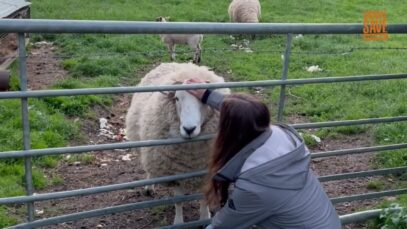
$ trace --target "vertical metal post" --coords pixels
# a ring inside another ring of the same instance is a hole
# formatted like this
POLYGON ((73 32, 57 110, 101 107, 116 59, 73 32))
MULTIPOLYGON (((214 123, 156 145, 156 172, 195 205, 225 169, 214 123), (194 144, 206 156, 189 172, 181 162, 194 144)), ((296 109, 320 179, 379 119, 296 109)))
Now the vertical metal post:
MULTIPOLYGON (((286 47, 284 55, 284 60, 282 72, 282 76, 281 79, 286 81, 288 72, 289 64, 291 50, 292 40, 292 35, 290 32, 287 36, 286 47)), ((284 107, 285 103, 285 91, 286 85, 281 85, 280 95, 279 99, 278 114, 277 118, 278 122, 281 122, 283 118, 284 107)))
MULTIPOLYGON (((27 68, 26 61, 27 57, 25 43, 25 37, 24 33, 18 33, 18 44, 19 64, 20 86, 20 91, 27 91, 27 68)), ((22 123, 23 127, 23 150, 30 150, 29 118, 28 107, 28 98, 22 98, 21 101, 22 123)), ((25 157, 24 164, 25 162, 25 182, 27 195, 32 195, 33 193, 32 165, 32 161, 31 157, 25 157)), ((33 202, 27 203, 28 217, 28 221, 34 221, 34 206, 33 202)))

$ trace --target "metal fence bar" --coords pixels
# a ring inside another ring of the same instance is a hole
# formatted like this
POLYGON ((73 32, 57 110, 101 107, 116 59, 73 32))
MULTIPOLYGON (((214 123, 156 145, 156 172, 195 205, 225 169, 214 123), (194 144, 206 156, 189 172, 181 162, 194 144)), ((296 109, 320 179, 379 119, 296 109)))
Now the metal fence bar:
POLYGON ((97 94, 113 94, 126 93, 145 92, 168 91, 182 90, 199 89, 233 88, 246 87, 263 87, 270 86, 293 85, 302 85, 309 84, 330 83, 347 82, 366 81, 386 80, 395 79, 407 79, 407 73, 401 74, 393 74, 371 75, 356 76, 334 77, 326 77, 307 79, 279 80, 248 81, 222 83, 200 84, 178 85, 147 86, 117 87, 94 88, 80 89, 43 90, 38 90, 22 92, 4 92, 0 93, 0 99, 27 98, 51 97, 58 96, 90 95, 97 94))
MULTIPOLYGON (((358 212, 340 216, 341 224, 344 225, 352 223, 366 222, 364 221, 371 219, 378 218, 385 209, 372 209, 374 210, 369 210, 358 212)), ((401 207, 399 208, 389 208, 389 210, 390 212, 404 209, 401 207)))
POLYGON ((322 122, 312 123, 292 124, 291 126, 295 128, 296 129, 309 129, 325 127, 334 127, 343 126, 356 125, 367 124, 382 123, 387 122, 385 123, 392 122, 407 121, 407 116, 398 116, 400 117, 380 118, 361 119, 357 120, 337 121, 322 122))
POLYGON ((121 205, 110 207, 75 213, 53 217, 20 224, 10 227, 14 229, 27 229, 35 227, 39 227, 72 221, 76 221, 81 219, 102 216, 111 214, 141 209, 150 208, 163 205, 169 205, 177 203, 202 199, 202 194, 192 194, 190 195, 178 196, 156 200, 147 201, 135 203, 121 205))
MULTIPOLYGON (((61 223, 71 221, 76 221, 80 219, 87 218, 102 216, 117 213, 134 210, 154 207, 162 205, 167 205, 174 204, 179 202, 183 202, 202 199, 202 194, 191 194, 193 195, 181 196, 177 196, 170 198, 161 199, 129 204, 127 204, 110 207, 87 211, 76 213, 53 217, 45 219, 37 220, 33 222, 25 223, 16 225, 9 228, 17 228, 15 229, 37 227, 61 223)), ((364 194, 342 197, 335 198, 331 198, 332 203, 336 204, 344 202, 349 202, 355 200, 362 200, 376 198, 385 196, 389 196, 402 194, 407 193, 407 189, 397 189, 399 190, 394 190, 379 192, 364 194)))
MULTIPOLYGON (((204 135, 188 140, 180 138, 176 138, 155 140, 136 141, 121 143, 114 143, 94 145, 75 146, 43 149, 37 149, 21 151, 7 151, 0 153, 0 159, 13 158, 21 158, 27 156, 40 156, 53 155, 83 153, 83 152, 107 150, 122 149, 157 146, 164 145, 189 143, 190 142, 202 141, 211 139, 215 135, 211 134, 209 135, 204 135)), ((403 117, 384 118, 347 121, 337 121, 332 124, 328 122, 316 123, 320 125, 306 124, 308 125, 300 124, 289 125, 297 129, 327 127, 346 125, 354 125, 363 124, 380 123, 402 121, 407 121, 407 116, 401 116, 403 117), (296 126, 300 125, 300 127, 296 126)), ((400 144, 396 144, 390 145, 350 149, 313 153, 312 158, 335 156, 354 153, 362 153, 372 151, 379 151, 406 148, 407 143, 400 144)))
MULTIPOLYGON (((353 223, 359 223, 364 222, 367 220, 377 218, 380 216, 384 209, 372 209, 374 210, 369 210, 348 214, 339 216, 342 225, 345 225, 353 223)), ((171 225, 158 228, 160 229, 179 229, 195 227, 204 225, 208 225, 210 222, 210 220, 199 220, 197 221, 189 222, 179 225, 171 225)))
POLYGON ((367 147, 355 148, 351 149, 347 149, 330 151, 314 153, 310 154, 312 158, 319 158, 335 156, 340 156, 350 154, 356 154, 361 153, 372 152, 383 151, 400 149, 407 148, 407 143, 402 143, 404 144, 396 144, 379 146, 367 147))
POLYGON ((211 222, 210 218, 205 220, 199 220, 185 223, 181 224, 170 225, 162 227, 157 228, 159 229, 178 229, 193 228, 201 226, 205 226, 210 224, 211 222))
POLYGON ((71 153, 71 154, 78 153, 93 151, 109 150, 120 149, 134 148, 141 147, 147 147, 164 145, 188 143, 197 141, 201 141, 211 139, 214 135, 204 135, 191 139, 187 140, 182 138, 175 138, 159 140, 155 140, 135 141, 123 143, 115 143, 105 144, 91 145, 68 147, 53 148, 41 149, 37 149, 25 151, 12 151, 4 152, 0 153, 0 159, 9 158, 20 158, 26 156, 34 156, 55 155, 71 153))
MULTIPOLYGON (((18 35, 19 70, 20 78, 20 91, 27 91, 27 70, 26 59, 25 34, 20 32, 18 35)), ((30 150, 30 135, 28 103, 28 98, 21 98, 21 110, 22 118, 23 140, 23 150, 30 150)), ((25 181, 26 192, 28 196, 33 195, 32 165, 32 160, 30 156, 24 157, 25 181)), ((27 211, 28 221, 34 221, 34 202, 27 202, 27 211)))
POLYGON ((392 190, 379 192, 377 192, 364 194, 360 194, 356 195, 348 196, 341 197, 331 198, 332 203, 335 204, 346 202, 349 202, 359 200, 373 199, 386 196, 391 196, 405 194, 407 193, 407 188, 403 189, 392 190))
MULTIPOLYGON (((288 74, 290 57, 291 53, 292 37, 293 36, 290 32, 287 36, 286 47, 284 55, 284 60, 281 79, 283 81, 287 80, 287 76, 288 74)), ((284 108, 285 102, 285 91, 286 85, 281 85, 279 100, 278 110, 277 119, 280 123, 282 121, 283 117, 284 108)))
POLYGON ((90 188, 80 189, 68 191, 55 192, 49 193, 37 194, 33 196, 24 196, 14 197, 0 198, 0 204, 13 204, 31 202, 44 201, 79 196, 83 196, 101 193, 121 190, 126 189, 131 189, 133 188, 162 183, 180 180, 202 176, 206 175, 206 170, 202 171, 199 171, 181 174, 174 175, 155 178, 123 183, 110 185, 101 186, 90 188))
MULTIPOLYGON (((155 178, 151 179, 129 182, 118 184, 108 185, 82 189, 67 191, 38 194, 33 196, 20 196, 14 197, 0 198, 0 204, 15 204, 31 202, 44 201, 64 198, 78 196, 83 196, 95 194, 139 187, 143 187, 147 185, 157 184, 191 178, 203 176, 207 174, 206 170, 174 175, 155 178)), ((344 179, 348 179, 360 177, 383 175, 399 173, 407 171, 407 166, 405 167, 401 167, 385 169, 347 173, 323 176, 317 178, 322 182, 344 179)))
POLYGON ((341 224, 344 225, 352 223, 356 223, 365 222, 366 220, 375 218, 379 217, 383 209, 372 209, 374 210, 370 210, 359 212, 354 213, 341 216, 340 215, 341 224))
POLYGON ((362 177, 373 176, 385 175, 390 174, 394 174, 398 173, 407 172, 407 166, 403 167, 399 167, 387 169, 382 169, 366 171, 347 173, 339 174, 323 176, 319 177, 320 182, 334 181, 336 180, 349 179, 362 177))
MULTIPOLYGON (((363 34, 363 23, 273 23, 223 23, 201 22, 172 22, 164 23, 148 22, 126 21, 101 21, 75 20, 23 19, 16 20, 10 19, 0 19, 0 33, 20 32, 29 33, 94 33, 131 34, 197 34, 195 33, 204 34, 286 34, 290 33, 299 34, 363 34)), ((388 33, 407 33, 407 24, 388 24, 387 29, 388 33)))

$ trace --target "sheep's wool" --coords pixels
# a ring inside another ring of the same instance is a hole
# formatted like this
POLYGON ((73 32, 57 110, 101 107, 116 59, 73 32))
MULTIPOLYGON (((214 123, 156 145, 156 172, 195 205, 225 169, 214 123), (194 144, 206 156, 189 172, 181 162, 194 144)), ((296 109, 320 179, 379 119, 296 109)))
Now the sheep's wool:
POLYGON ((261 15, 261 6, 259 1, 257 0, 233 0, 229 6, 228 10, 229 16, 231 21, 235 22, 244 23, 258 23, 261 15))
MULTIPOLYGON (((126 129, 128 138, 133 141, 144 140, 174 138, 180 137, 179 126, 180 125, 175 106, 174 101, 162 93, 158 92, 150 92, 148 93, 134 93, 126 118, 126 129)), ((211 143, 208 141, 197 142, 177 145, 169 145, 154 147, 146 147, 134 149, 141 153, 141 163, 149 178, 172 175, 205 169, 207 168, 209 154, 211 143)), ((145 75, 138 86, 157 85, 170 85, 178 81, 182 82, 191 78, 198 78, 205 81, 214 82, 224 82, 223 78, 217 75, 206 67, 199 66, 189 63, 163 63, 145 75)), ((217 112, 207 107, 204 114, 205 120, 201 130, 201 135, 216 132, 219 116, 217 112)), ((201 178, 191 179, 169 183, 165 184, 169 186, 179 185, 186 191, 190 192, 200 190, 202 182, 201 178)), ((220 89, 224 93, 229 93, 229 89, 220 89)))

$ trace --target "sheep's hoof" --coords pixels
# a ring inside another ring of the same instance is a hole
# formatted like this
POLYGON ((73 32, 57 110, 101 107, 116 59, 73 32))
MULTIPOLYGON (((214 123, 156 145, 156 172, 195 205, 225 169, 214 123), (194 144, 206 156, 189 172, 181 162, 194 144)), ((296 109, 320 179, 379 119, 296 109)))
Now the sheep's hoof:
POLYGON ((201 62, 201 58, 200 57, 198 58, 193 60, 192 62, 197 65, 199 65, 201 62))
POLYGON ((154 195, 155 194, 153 189, 144 188, 142 193, 144 194, 142 195, 149 196, 153 197, 154 195))

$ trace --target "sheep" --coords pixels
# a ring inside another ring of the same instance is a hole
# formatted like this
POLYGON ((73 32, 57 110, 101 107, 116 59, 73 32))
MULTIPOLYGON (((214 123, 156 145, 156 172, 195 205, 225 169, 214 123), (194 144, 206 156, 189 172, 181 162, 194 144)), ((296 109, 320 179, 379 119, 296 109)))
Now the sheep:
POLYGON ((258 23, 261 15, 261 6, 259 1, 257 0, 233 0, 230 4, 228 10, 229 16, 231 21, 241 23, 258 23))
MULTIPOLYGON (((193 61, 195 64, 199 64, 201 61, 201 44, 203 40, 203 35, 201 34, 161 34, 160 36, 162 41, 167 45, 168 51, 170 55, 171 61, 175 61, 175 48, 176 44, 186 44, 190 46, 190 48, 194 50, 194 54, 193 61)), ((167 22, 167 20, 163 17, 158 17, 155 21, 162 22, 167 22)))
MULTIPOLYGON (((173 138, 182 137, 187 139, 195 137, 201 134, 215 133, 218 124, 219 114, 207 105, 203 105, 200 101, 186 91, 177 91, 175 92, 158 92, 138 93, 134 94, 126 118, 126 131, 128 139, 134 141, 140 140, 173 138)), ((211 141, 191 142, 179 145, 169 145, 136 149, 141 155, 141 164, 147 175, 147 179, 207 169, 208 156, 210 149, 211 141)), ((191 63, 162 63, 145 75, 138 86, 157 85, 171 85, 179 83, 191 78, 196 77, 208 82, 224 82, 223 78, 203 66, 198 66, 191 63)), ((175 195, 182 195, 186 193, 199 191, 202 185, 202 178, 193 178, 193 179, 171 182, 162 185, 172 188, 175 195)), ((175 204, 175 213, 174 224, 183 223, 183 217, 182 204, 175 204)), ((201 200, 200 207, 200 219, 209 219, 209 209, 205 202, 201 200)), ((154 186, 146 186, 145 191, 154 191, 154 186)), ((218 89, 225 94, 230 93, 230 89, 218 89)))
MULTIPOLYGON (((231 21, 233 22, 244 23, 258 23, 261 15, 261 6, 259 1, 257 0, 233 0, 230 4, 228 9, 228 13, 231 21)), ((255 34, 254 34, 250 37, 253 39, 255 38, 255 34)))

